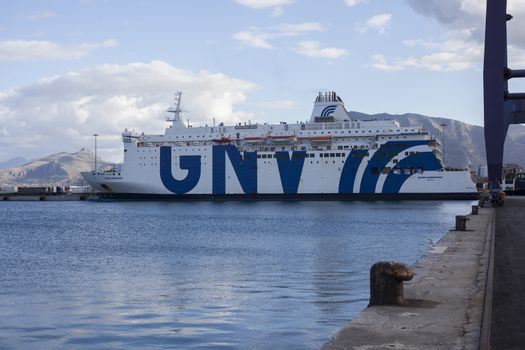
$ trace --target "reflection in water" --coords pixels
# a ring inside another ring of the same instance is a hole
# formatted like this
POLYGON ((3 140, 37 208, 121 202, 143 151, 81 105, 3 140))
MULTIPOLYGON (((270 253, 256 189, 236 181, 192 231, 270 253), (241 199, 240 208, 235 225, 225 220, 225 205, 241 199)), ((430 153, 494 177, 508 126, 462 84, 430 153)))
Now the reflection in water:
POLYGON ((51 203, 4 202, 0 214, 3 232, 0 236, 0 348, 24 349, 29 348, 58 349, 127 348, 242 349, 246 348, 269 349, 277 348, 298 349, 318 348, 368 303, 368 268, 376 260, 396 260, 412 263, 428 248, 428 240, 436 241, 452 226, 454 215, 468 211, 471 202, 367 203, 350 202, 240 203, 51 203))

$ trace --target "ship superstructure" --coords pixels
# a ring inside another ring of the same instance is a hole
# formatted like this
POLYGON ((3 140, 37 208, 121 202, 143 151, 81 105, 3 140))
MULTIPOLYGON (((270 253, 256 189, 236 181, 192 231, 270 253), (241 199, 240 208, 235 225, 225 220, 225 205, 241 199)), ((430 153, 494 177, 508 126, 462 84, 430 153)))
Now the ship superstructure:
POLYGON ((341 98, 334 92, 318 93, 309 121, 292 124, 240 123, 228 126, 223 124, 192 127, 183 123, 181 105, 182 92, 176 94, 175 107, 168 109, 173 115, 163 135, 149 135, 127 130, 122 133, 125 161, 112 171, 82 173, 102 199, 139 199, 144 198, 177 199, 386 199, 476 198, 477 193, 468 171, 446 171, 442 164, 439 142, 428 134, 428 130, 417 127, 402 127, 394 120, 354 120, 347 111, 341 98))

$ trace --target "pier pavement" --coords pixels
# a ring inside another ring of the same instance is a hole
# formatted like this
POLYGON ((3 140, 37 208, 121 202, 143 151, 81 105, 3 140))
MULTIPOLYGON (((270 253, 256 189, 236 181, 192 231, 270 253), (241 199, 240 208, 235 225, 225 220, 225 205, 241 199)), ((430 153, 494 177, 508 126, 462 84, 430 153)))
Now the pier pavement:
MULTIPOLYGON (((495 223, 495 208, 479 208, 479 215, 470 215, 466 231, 450 231, 426 254, 412 266, 415 276, 413 280, 405 283, 405 306, 370 306, 363 311, 323 347, 322 350, 353 349, 357 350, 402 349, 418 350, 423 349, 479 349, 482 332, 482 326, 485 306, 485 296, 490 262, 495 223)), ((519 328, 519 321, 514 325, 519 328)))
POLYGON ((496 227, 494 273, 494 282, 492 298, 491 343, 491 348, 495 350, 504 349, 525 349, 525 327, 523 323, 525 319, 525 197, 507 197, 503 207, 496 209, 496 227))

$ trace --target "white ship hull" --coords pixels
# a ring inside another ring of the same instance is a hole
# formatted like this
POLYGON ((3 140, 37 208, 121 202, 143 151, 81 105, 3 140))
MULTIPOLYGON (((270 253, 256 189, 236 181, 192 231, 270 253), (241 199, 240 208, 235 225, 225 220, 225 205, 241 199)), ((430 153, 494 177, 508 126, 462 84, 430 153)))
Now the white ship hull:
POLYGON ((395 127, 393 123, 367 122, 356 123, 345 119, 338 123, 332 120, 319 123, 287 125, 267 125, 168 129, 164 135, 144 136, 124 132, 124 161, 119 170, 108 172, 88 172, 82 174, 102 199, 297 199, 468 199, 477 198, 477 193, 468 171, 444 171, 436 150, 431 147, 435 141, 419 130, 395 127))

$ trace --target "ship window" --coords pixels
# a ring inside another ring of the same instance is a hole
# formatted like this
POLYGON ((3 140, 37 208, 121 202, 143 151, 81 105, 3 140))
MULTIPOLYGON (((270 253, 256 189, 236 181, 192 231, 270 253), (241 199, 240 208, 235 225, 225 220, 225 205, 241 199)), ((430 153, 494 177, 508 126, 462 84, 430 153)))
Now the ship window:
POLYGON ((323 153, 320 153, 319 155, 320 157, 324 157, 323 153))
POLYGON ((398 163, 398 159, 393 159, 393 163, 396 164, 398 163))
POLYGON ((324 157, 328 157, 331 155, 328 153, 324 153, 324 157))
POLYGON ((330 153, 330 157, 335 157, 335 153, 330 153))
POLYGON ((382 174, 389 174, 391 169, 390 167, 384 167, 382 170, 382 174))
POLYGON ((422 174, 423 172, 423 166, 422 168, 421 166, 417 168, 417 172, 418 174, 422 174))
POLYGON ((343 146, 338 146, 338 150, 342 150, 343 148, 343 146))
POLYGON ((405 153, 405 156, 408 156, 409 154, 409 152, 407 150, 405 153))
POLYGON ((341 157, 342 156, 341 153, 336 153, 336 157, 341 157))

